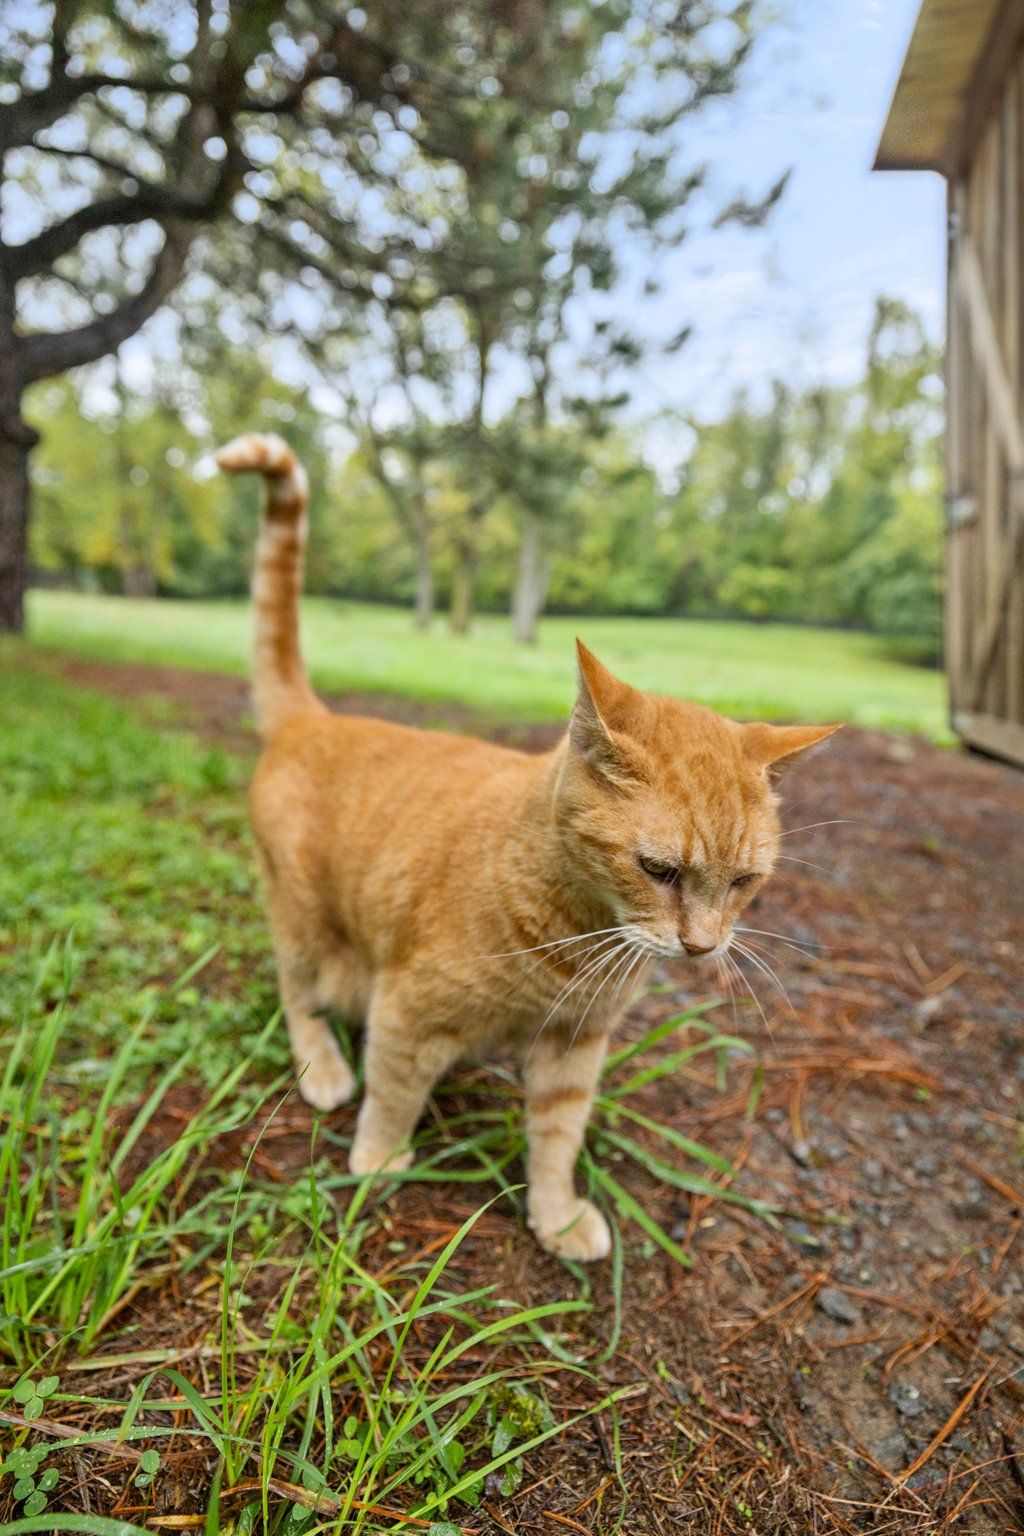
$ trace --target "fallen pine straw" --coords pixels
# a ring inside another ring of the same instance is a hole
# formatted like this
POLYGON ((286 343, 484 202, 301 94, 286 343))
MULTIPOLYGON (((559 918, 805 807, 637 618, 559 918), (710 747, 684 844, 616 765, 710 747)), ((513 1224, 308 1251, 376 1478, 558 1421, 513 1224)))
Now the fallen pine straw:
POLYGON ((136 1462, 140 1461, 142 1453, 131 1446, 115 1439, 94 1437, 74 1427, 44 1418, 28 1419, 4 1409, 0 1411, 0 1422, 8 1423, 16 1427, 43 1432, 56 1438, 71 1439, 82 1442, 90 1448, 98 1448, 111 1455, 136 1462))
POLYGON ((779 1314, 805 1300, 811 1300, 828 1281, 828 1273, 816 1272, 798 1289, 763 1313, 731 1332, 724 1341, 724 1345, 730 1347, 779 1314))
POLYGON ((585 1536, 590 1536, 587 1528, 572 1518, 549 1509, 544 1509, 542 1513, 544 1517, 550 1519, 575 1531, 581 1532, 585 1536))
POLYGON ((896 1484, 903 1484, 926 1464, 938 1448, 954 1430, 969 1408, 989 1377, 991 1369, 986 1369, 978 1378, 945 1423, 910 1467, 895 1478, 896 1484))
MULTIPOLYGON (((85 1437, 77 1428, 53 1420, 41 1418, 30 1420, 6 1410, 0 1410, 0 1421, 19 1427, 33 1429, 60 1439, 86 1440, 87 1448, 101 1451, 111 1456, 138 1463, 143 1453, 118 1439, 85 1437)), ((301 1505, 317 1514, 334 1515, 341 1511, 343 1500, 327 1492, 316 1493, 281 1479, 270 1477, 266 1483, 267 1489, 279 1497, 301 1505)), ((426 1529, 434 1522, 358 1500, 351 1500, 351 1507, 426 1529)), ((149 1524, 168 1529, 188 1529, 205 1524, 206 1514, 188 1515, 148 1516, 149 1524)), ((251 1479, 222 1490, 219 1495, 220 1500, 263 1491, 263 1483, 257 1479, 251 1479)), ((458 1527, 463 1536, 476 1536, 476 1532, 470 1528, 458 1527)))
POLYGON ((961 1160, 963 1164, 993 1190, 1004 1198, 1016 1210, 1024 1212, 1024 1194, 995 1174, 986 1169, 965 1154, 961 1154, 961 1160))
MULTIPOLYGON (((272 1477, 267 1480, 266 1488, 282 1498, 322 1515, 335 1515, 341 1510, 342 1501, 333 1495, 322 1493, 317 1494, 290 1482, 272 1477)), ((429 1529, 434 1522, 371 1502, 352 1500, 350 1507, 368 1513, 423 1529, 429 1529)), ((167 1529, 188 1529, 206 1525, 207 1515, 202 1513, 186 1515, 148 1516, 149 1525, 167 1529)), ((259 1479, 247 1479, 219 1492, 220 1501, 253 1494, 263 1494, 264 1486, 259 1479)), ((476 1527, 456 1526, 462 1536, 480 1536, 476 1527)))

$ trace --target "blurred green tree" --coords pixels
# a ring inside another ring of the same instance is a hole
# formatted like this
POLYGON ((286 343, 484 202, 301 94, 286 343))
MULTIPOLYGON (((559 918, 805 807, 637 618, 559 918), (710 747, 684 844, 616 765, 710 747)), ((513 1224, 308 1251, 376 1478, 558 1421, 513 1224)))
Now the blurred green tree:
MULTIPOLYGON (((440 245, 467 263, 458 285, 473 319, 480 378, 497 333, 483 319, 482 292, 498 292, 497 275, 479 264, 471 241, 461 249, 447 195, 486 172, 492 158, 523 163, 515 144, 547 117, 583 115, 631 51, 649 61, 652 82, 670 66, 689 91, 727 89, 732 57, 698 45, 726 15, 741 32, 750 32, 752 3, 675 0, 465 0, 447 8, 412 0, 383 0, 369 12, 334 0, 185 0, 173 6, 157 0, 55 0, 49 4, 7 6, 0 13, 0 188, 5 220, 0 236, 0 629, 22 627, 29 506, 28 456, 37 436, 22 414, 28 386, 113 353, 166 301, 188 265, 215 268, 217 243, 245 255, 232 274, 263 307, 301 308, 295 293, 321 286, 335 305, 382 296, 415 306, 429 301, 429 256, 440 245)), ((523 197, 541 162, 533 140, 524 146, 523 197)), ((683 106, 666 101, 659 109, 667 126, 683 106)), ((484 413, 475 408, 466 418, 478 436, 484 413)))
MULTIPOLYGON (((688 423, 692 442, 676 489, 665 485, 646 462, 636 433, 599 410, 599 423, 571 412, 538 425, 530 396, 516 400, 486 428, 488 510, 477 531, 474 579, 478 598, 491 611, 515 601, 521 580, 524 515, 546 518, 540 570, 551 605, 562 611, 702 614, 859 625, 892 636, 902 652, 930 660, 937 656, 941 602, 941 387, 938 355, 913 315, 885 300, 879 304, 861 380, 847 387, 775 388, 764 405, 739 395, 719 421, 688 423)), ((243 422, 258 421, 288 434, 309 466, 315 502, 308 571, 309 591, 405 602, 415 597, 424 624, 435 592, 444 601, 458 578, 457 547, 475 485, 456 411, 445 412, 444 390, 459 387, 444 350, 429 391, 420 387, 439 359, 422 365, 413 345, 420 319, 408 330, 407 397, 396 386, 393 358, 378 352, 379 373, 335 422, 302 385, 286 383, 266 352, 224 340, 214 326, 183 365, 141 381, 121 400, 113 374, 39 386, 31 407, 48 428, 37 466, 38 506, 32 557, 41 570, 131 590, 206 594, 242 592, 248 583, 258 486, 208 474, 207 450, 243 422)))
POLYGON ((66 381, 52 383, 34 403, 50 429, 40 451, 36 474, 37 504, 32 533, 32 561, 43 573, 89 575, 101 585, 134 596, 152 596, 159 590, 187 590, 198 552, 217 548, 222 538, 210 485, 193 481, 188 473, 199 446, 176 403, 157 390, 152 398, 129 396, 117 376, 108 395, 98 400, 84 401, 66 381))
MULTIPOLYGON (((552 537, 560 515, 564 427, 575 417, 598 435, 629 400, 626 384, 646 345, 577 301, 611 293, 623 270, 687 235, 692 197, 705 183, 706 167, 688 162, 682 124, 708 102, 733 92, 764 15, 750 0, 589 0, 582 4, 467 7, 458 11, 458 42, 452 46, 467 115, 453 166, 438 168, 430 136, 363 133, 347 180, 314 150, 265 158, 261 171, 274 220, 221 239, 208 264, 226 292, 262 326, 299 337, 325 379, 345 400, 380 481, 417 550, 418 623, 432 607, 434 548, 421 490, 431 434, 447 434, 442 457, 458 467, 465 491, 461 517, 446 521, 451 625, 463 633, 472 623, 483 526, 509 478, 513 428, 522 431, 521 453, 538 470, 536 489, 517 503, 520 531, 514 610, 517 635, 531 639, 545 589, 552 537), (293 226, 311 232, 317 259, 300 260, 290 237, 293 226), (293 278, 298 269, 308 304, 296 305, 293 278), (530 400, 530 410, 512 411, 514 399, 530 400), (341 229, 341 207, 353 227, 341 229)), ((716 220, 756 225, 774 208, 786 181, 781 176, 759 201, 733 197, 716 220)), ((674 315, 672 347, 681 345, 689 328, 674 315)))

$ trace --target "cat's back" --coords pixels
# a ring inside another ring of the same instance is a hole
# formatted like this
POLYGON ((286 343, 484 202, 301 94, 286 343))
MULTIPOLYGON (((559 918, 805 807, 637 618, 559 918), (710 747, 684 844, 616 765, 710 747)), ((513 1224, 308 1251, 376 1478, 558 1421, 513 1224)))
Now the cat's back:
POLYGON ((384 816, 388 825, 417 807, 420 815, 433 815, 450 799, 465 803, 495 783, 531 775, 536 760, 522 752, 474 738, 418 728, 366 717, 313 712, 292 717, 261 754, 253 782, 250 800, 258 833, 294 820, 326 827, 340 815, 384 816))

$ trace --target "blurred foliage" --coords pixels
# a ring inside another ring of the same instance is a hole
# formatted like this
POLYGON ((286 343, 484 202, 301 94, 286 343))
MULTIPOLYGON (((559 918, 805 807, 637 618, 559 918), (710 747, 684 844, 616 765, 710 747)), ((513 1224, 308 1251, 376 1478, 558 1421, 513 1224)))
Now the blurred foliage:
MULTIPOLYGON (((0 197, 18 240, 5 244, 0 299, 0 416, 19 421, 26 388, 111 356, 173 297, 175 313, 150 349, 151 366, 166 369, 172 351, 211 380, 233 370, 224 338, 241 354, 272 340, 279 368, 298 362, 361 420, 370 465, 417 550, 417 616, 425 626, 432 616, 434 519, 418 449, 427 427, 444 428, 460 491, 442 510, 452 629, 466 631, 474 614, 490 509, 512 462, 491 430, 494 384, 529 411, 540 471, 505 504, 520 516, 516 610, 519 638, 532 640, 548 582, 559 478, 542 467, 566 456, 565 435, 577 418, 595 430, 629 399, 629 373, 664 342, 623 329, 622 288, 661 292, 652 258, 694 231, 764 223, 785 189, 785 172, 757 191, 710 187, 708 165, 693 156, 686 126, 707 105, 731 96, 774 9, 762 0, 466 0, 455 6, 392 0, 367 9, 337 0, 286 0, 271 6, 184 0, 66 0, 58 5, 0 7, 0 197), (349 378, 369 382, 349 399, 349 378)), ((165 527, 128 492, 104 512, 89 510, 94 569, 120 568, 126 589, 142 593, 183 578, 165 527)), ((19 453, 0 458, 2 542, 15 556, 0 566, 0 628, 21 628, 29 510, 25 464, 33 434, 18 427, 19 453)), ((188 578, 200 586, 234 581, 230 519, 193 554, 212 552, 188 578)), ((663 295, 673 349, 689 324, 663 295)), ((136 435, 163 430, 146 409, 132 407, 136 435)), ((243 395, 252 370, 243 362, 229 392, 243 395)), ((112 432, 112 452, 131 450, 112 432)))
MULTIPOLYGON (((487 463, 472 475, 486 474, 490 493, 479 536, 478 597, 491 610, 507 605, 514 589, 522 519, 541 504, 557 506, 557 521, 546 523, 548 605, 562 612, 676 614, 855 625, 893 636, 903 651, 927 660, 937 655, 941 596, 941 395, 939 359, 915 315, 901 302, 879 300, 862 377, 854 386, 794 390, 777 381, 766 405, 738 395, 720 421, 687 423, 693 444, 674 485, 665 485, 641 455, 638 434, 608 425, 591 432, 578 420, 539 423, 521 402, 487 430, 487 463)), ((276 378, 257 353, 224 351, 215 370, 186 369, 128 397, 117 389, 51 384, 34 397, 34 416, 45 432, 38 456, 34 561, 41 572, 106 589, 199 596, 241 593, 247 586, 259 491, 253 482, 213 478, 203 454, 246 424, 279 430, 296 446, 310 473, 314 506, 307 584, 310 593, 404 602, 413 600, 420 554, 403 497, 415 493, 429 513, 431 575, 441 597, 448 596, 467 499, 474 495, 458 436, 442 428, 384 441, 369 428, 354 439, 324 419, 305 389, 276 378)))

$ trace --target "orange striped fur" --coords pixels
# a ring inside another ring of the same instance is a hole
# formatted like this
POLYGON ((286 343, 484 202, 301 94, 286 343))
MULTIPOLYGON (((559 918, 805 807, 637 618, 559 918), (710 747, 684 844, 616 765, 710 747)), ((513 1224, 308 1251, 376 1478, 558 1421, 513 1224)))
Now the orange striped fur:
POLYGON ((254 691, 258 723, 266 745, 252 785, 251 806, 290 1037, 305 1098, 326 1111, 352 1095, 354 1077, 321 1010, 330 1009, 366 1025, 365 1089, 349 1163, 361 1175, 409 1166, 413 1133, 432 1087, 458 1058, 512 1049, 523 1063, 529 1152, 528 1218, 542 1245, 566 1257, 589 1260, 608 1253, 610 1238, 604 1216, 574 1192, 573 1173, 613 1024, 658 957, 723 957, 739 914, 773 869, 778 824, 772 771, 833 728, 740 725, 699 706, 641 692, 616 679, 581 644, 577 700, 566 736, 551 752, 537 757, 467 738, 328 713, 309 688, 299 648, 298 619, 307 494, 304 472, 281 439, 251 435, 233 441, 217 458, 223 469, 261 472, 268 488, 255 565, 254 691))
POLYGON ((253 661, 253 690, 257 727, 267 740, 293 711, 322 709, 309 686, 299 646, 298 613, 307 530, 308 479, 287 442, 274 435, 247 434, 232 441, 216 454, 218 467, 234 473, 257 471, 265 477, 266 493, 264 511, 256 552, 252 591, 256 619, 253 661))

